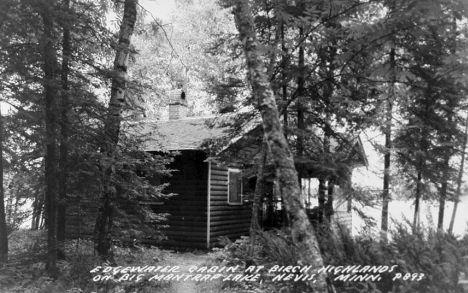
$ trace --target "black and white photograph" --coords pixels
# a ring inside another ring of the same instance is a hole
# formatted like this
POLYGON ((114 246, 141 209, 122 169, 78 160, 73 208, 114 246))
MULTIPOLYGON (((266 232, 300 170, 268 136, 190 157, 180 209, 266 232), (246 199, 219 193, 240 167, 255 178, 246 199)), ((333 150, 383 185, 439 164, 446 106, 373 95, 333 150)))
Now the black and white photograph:
POLYGON ((0 0, 0 293, 429 293, 468 293, 468 0, 0 0))

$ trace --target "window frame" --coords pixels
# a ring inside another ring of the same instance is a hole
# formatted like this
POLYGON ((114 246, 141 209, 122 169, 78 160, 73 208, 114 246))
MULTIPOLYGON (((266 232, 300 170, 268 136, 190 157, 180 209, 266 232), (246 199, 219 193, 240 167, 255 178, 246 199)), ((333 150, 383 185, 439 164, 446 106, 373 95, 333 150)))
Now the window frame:
POLYGON ((228 168, 228 175, 227 188, 228 186, 227 195, 227 203, 230 205, 243 205, 243 193, 242 170, 237 168, 228 168), (239 197, 239 201, 237 201, 231 202, 230 186, 231 180, 230 181, 231 176, 229 175, 232 173, 238 173, 239 175, 239 177, 237 177, 240 182, 240 188, 239 197))

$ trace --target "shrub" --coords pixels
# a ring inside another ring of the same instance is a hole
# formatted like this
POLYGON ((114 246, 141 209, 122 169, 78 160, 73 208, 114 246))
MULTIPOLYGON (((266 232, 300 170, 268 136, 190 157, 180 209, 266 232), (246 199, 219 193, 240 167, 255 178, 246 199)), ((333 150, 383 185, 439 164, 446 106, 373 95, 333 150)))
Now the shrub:
POLYGON ((377 236, 368 235, 351 238, 346 230, 339 229, 337 233, 317 233, 325 265, 385 265, 389 266, 398 265, 396 272, 403 275, 410 273, 424 274, 424 278, 419 281, 392 280, 395 272, 382 274, 382 280, 374 284, 370 282, 360 284, 337 282, 336 287, 353 287, 357 290, 362 290, 363 285, 368 288, 366 292, 372 292, 377 289, 383 292, 415 292, 434 293, 445 292, 450 293, 463 292, 458 283, 458 275, 467 267, 461 260, 468 255, 468 237, 458 239, 444 232, 424 227, 415 228, 405 222, 398 224, 391 234, 391 240, 387 243, 379 241, 377 236))
POLYGON ((467 247, 468 243, 467 238, 462 239, 458 239, 451 235, 444 232, 422 227, 416 228, 408 228, 407 225, 399 224, 396 228, 392 235, 393 240, 391 244, 394 253, 393 257, 397 258, 402 273, 424 273, 425 278, 419 282, 407 282, 398 284, 400 292, 445 292, 450 293, 459 292, 463 292, 461 288, 458 284, 458 277, 464 268, 463 257, 468 255, 467 247))

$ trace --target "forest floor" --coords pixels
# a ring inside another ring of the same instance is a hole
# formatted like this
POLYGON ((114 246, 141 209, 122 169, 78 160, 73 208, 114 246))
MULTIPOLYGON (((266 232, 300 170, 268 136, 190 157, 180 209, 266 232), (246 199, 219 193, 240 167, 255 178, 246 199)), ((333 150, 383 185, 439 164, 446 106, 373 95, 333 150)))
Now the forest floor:
MULTIPOLYGON (((196 252, 176 253, 176 252, 168 254, 165 259, 161 264, 163 266, 180 266, 179 274, 190 274, 189 269, 194 266, 198 267, 211 266, 214 261, 211 255, 204 252, 194 251, 196 252)), ((164 290, 164 292, 173 293, 200 293, 204 292, 209 293, 214 293, 222 291, 223 284, 221 278, 216 280, 208 281, 199 281, 199 282, 188 280, 172 281, 169 287, 164 290)))
MULTIPOLYGON (((93 243, 88 240, 72 240, 67 242, 65 251, 67 258, 58 262, 59 276, 55 281, 46 275, 46 235, 44 231, 37 231, 19 230, 9 235, 10 249, 8 263, 0 267, 0 293, 79 293, 145 293, 154 292, 159 293, 247 292, 230 283, 224 283, 222 277, 214 280, 198 281, 187 279, 165 281, 149 280, 152 276, 160 274, 167 275, 171 273, 146 273, 145 281, 129 280, 119 281, 125 274, 121 272, 113 273, 103 271, 109 265, 104 263, 93 252, 93 243), (106 276, 112 277, 104 281, 99 279, 106 276)), ((189 252, 180 252, 160 249, 155 247, 115 247, 114 252, 116 264, 111 267, 117 268, 150 266, 167 267, 178 267, 176 275, 214 275, 207 272, 194 272, 193 268, 223 266, 220 255, 221 251, 208 252, 197 250, 189 252)))

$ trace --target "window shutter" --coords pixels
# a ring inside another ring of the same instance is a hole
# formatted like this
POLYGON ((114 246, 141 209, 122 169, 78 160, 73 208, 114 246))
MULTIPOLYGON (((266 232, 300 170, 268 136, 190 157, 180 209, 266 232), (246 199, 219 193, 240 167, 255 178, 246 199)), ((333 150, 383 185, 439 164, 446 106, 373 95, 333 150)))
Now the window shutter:
POLYGON ((236 201, 235 194, 236 196, 236 186, 237 188, 236 181, 236 173, 232 172, 229 172, 229 200, 231 203, 236 201))
POLYGON ((236 201, 240 203, 242 200, 242 178, 241 173, 237 173, 236 183, 237 185, 236 189, 237 193, 237 197, 236 201))
POLYGON ((229 172, 229 202, 232 203, 242 203, 241 198, 242 186, 241 188, 242 181, 242 177, 240 172, 229 172))

